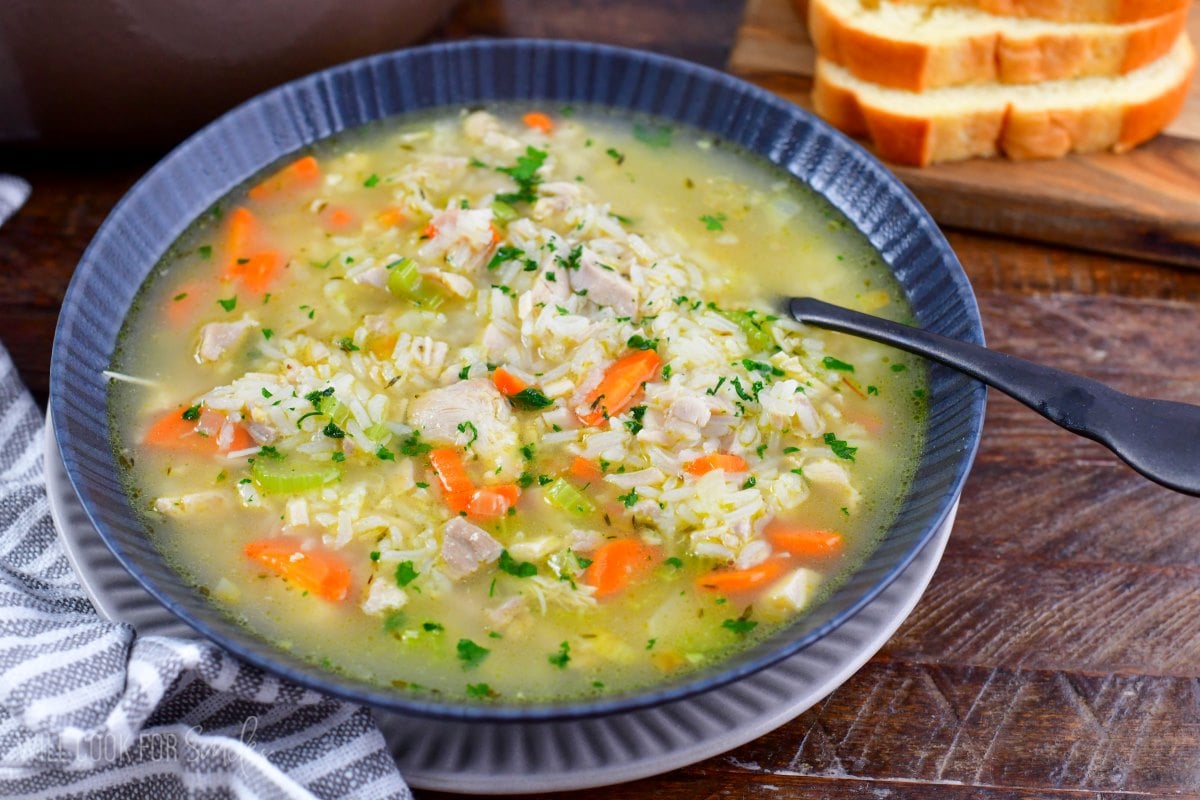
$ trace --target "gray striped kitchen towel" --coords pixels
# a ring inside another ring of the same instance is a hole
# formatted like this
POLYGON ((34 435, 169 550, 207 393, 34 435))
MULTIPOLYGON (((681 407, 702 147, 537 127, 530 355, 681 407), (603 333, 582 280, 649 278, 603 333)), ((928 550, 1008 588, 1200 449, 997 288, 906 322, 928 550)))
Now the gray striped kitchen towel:
POLYGON ((212 644, 158 636, 138 637, 129 625, 105 621, 94 611, 64 554, 50 516, 44 479, 41 414, 22 384, 6 350, 0 344, 0 798, 224 798, 229 797, 412 798, 368 709, 317 694, 246 665, 212 644))

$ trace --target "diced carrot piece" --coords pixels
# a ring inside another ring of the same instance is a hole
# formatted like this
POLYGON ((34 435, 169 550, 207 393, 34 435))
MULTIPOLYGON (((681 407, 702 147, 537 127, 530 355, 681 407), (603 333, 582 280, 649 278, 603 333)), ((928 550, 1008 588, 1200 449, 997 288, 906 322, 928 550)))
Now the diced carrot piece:
POLYGON ((573 461, 569 471, 572 476, 586 482, 594 482, 602 479, 604 474, 598 464, 591 460, 578 455, 573 461))
POLYGON ((528 127, 540 130, 546 134, 551 134, 555 126, 551 118, 545 114, 540 112, 530 112, 523 115, 522 120, 528 127))
POLYGON ((407 220, 405 215, 399 208, 389 207, 380 212, 376 216, 376 220, 384 227, 396 227, 401 225, 407 220))
POLYGON ((250 198, 259 201, 266 200, 281 192, 291 189, 313 184, 320 178, 320 169, 316 158, 310 155, 301 158, 277 172, 249 190, 248 194, 250 198))
POLYGON ((257 218, 249 209, 239 206, 230 213, 225 242, 225 256, 228 263, 232 265, 237 259, 247 256, 250 248, 252 239, 257 232, 258 226, 257 218))
POLYGON ((757 565, 744 569, 719 569, 701 576, 695 581, 699 588, 724 594, 737 594, 756 590, 765 587, 782 575, 785 569, 785 560, 780 558, 770 558, 757 565))
POLYGON ((226 272, 226 277, 240 280, 246 288, 252 292, 261 294, 266 292, 281 271, 283 264, 283 258, 279 252, 272 250, 267 250, 248 257, 236 259, 226 272))
POLYGON ((609 366, 600 382, 585 398, 585 404, 589 410, 578 417, 587 425, 599 425, 609 418, 621 413, 633 405, 642 390, 642 385, 657 376, 662 362, 655 350, 638 350, 623 357, 609 366))
POLYGON ((490 223, 491 238, 490 245, 493 247, 499 244, 503 240, 503 236, 494 223, 490 223))
MULTIPOLYGON (((217 437, 204 435, 198 432, 196 422, 183 419, 184 407, 179 407, 167 412, 157 419, 146 432, 143 441, 148 444, 165 449, 189 451, 202 454, 210 454, 218 452, 217 437)), ((235 425, 233 438, 227 450, 240 450, 254 447, 254 442, 247 431, 241 425, 235 425)))
POLYGON ((432 450, 429 454, 429 461, 440 483, 443 490, 448 497, 465 494, 468 502, 475 489, 474 484, 466 472, 465 466, 460 454, 455 448, 445 447, 432 450))
POLYGON ((598 598, 606 597, 624 590, 632 583, 649 572, 659 560, 657 549, 640 541, 633 539, 620 539, 607 542, 595 551, 592 556, 592 562, 583 575, 583 581, 595 588, 594 596, 598 598))
POLYGON ((431 221, 422 231, 421 237, 427 239, 431 239, 437 236, 438 232, 438 229, 431 221))
POLYGON ((321 173, 318 161, 311 155, 307 155, 294 162, 286 169, 290 177, 295 178, 298 182, 309 183, 314 182, 320 178, 321 173))
POLYGON ((774 548, 800 557, 813 558, 824 558, 841 552, 844 548, 844 540, 841 534, 832 531, 797 527, 774 519, 765 529, 765 536, 774 548))
POLYGON ((510 507, 515 506, 519 499, 521 494, 521 488, 515 484, 502 484, 485 487, 486 490, 496 493, 505 498, 510 507))
POLYGON ((492 380, 497 389, 505 396, 513 396, 530 387, 527 383, 501 366, 492 372, 492 380))
POLYGON ((330 552, 318 549, 303 550, 296 539, 285 537, 278 537, 249 542, 244 549, 245 555, 261 564, 297 587, 330 601, 341 601, 347 596, 351 582, 350 569, 340 557, 330 552))
POLYGON ((168 299, 165 310, 168 322, 174 327, 182 327, 194 320, 201 304, 202 296, 208 295, 203 286, 196 281, 179 287, 177 292, 168 299))
POLYGON ((196 432, 196 422, 182 419, 183 408, 176 408, 167 412, 154 421, 144 436, 143 441, 147 444, 168 448, 193 448, 190 439, 205 439, 196 432))
POLYGON ((469 517, 486 519, 503 517, 514 507, 520 495, 520 488, 513 484, 506 484, 476 489, 471 495, 465 510, 469 517))
POLYGON ((711 453, 688 462, 684 465, 684 469, 693 476, 700 476, 714 470, 722 470, 728 473, 740 473, 748 470, 748 463, 741 457, 733 454, 719 453, 711 453))
POLYGON ((399 335, 393 333, 372 338, 369 348, 370 352, 380 359, 384 359, 390 357, 394 350, 399 335))
POLYGON ((331 233, 340 233, 349 231, 358 226, 359 222, 358 216, 352 210, 339 206, 331 206, 324 209, 320 215, 320 220, 324 229, 331 233))

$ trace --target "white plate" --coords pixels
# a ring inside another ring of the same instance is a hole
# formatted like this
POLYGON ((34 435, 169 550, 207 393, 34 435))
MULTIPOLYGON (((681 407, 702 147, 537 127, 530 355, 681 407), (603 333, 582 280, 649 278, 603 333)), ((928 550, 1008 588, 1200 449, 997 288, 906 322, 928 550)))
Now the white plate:
MULTIPOLYGON (((728 686, 679 701, 625 714, 565 722, 517 723, 469 723, 433 720, 377 711, 376 716, 404 778, 415 787, 479 795, 516 794, 577 789, 609 785, 667 772, 730 750, 787 723, 835 690, 879 650, 915 606, 939 563, 958 506, 918 557, 880 596, 830 634, 781 663, 728 686)), ((117 562, 89 521, 65 474, 52 425, 46 424, 46 478, 51 513, 70 560, 100 614, 132 624, 139 632, 192 637, 197 634, 155 601, 117 562)))

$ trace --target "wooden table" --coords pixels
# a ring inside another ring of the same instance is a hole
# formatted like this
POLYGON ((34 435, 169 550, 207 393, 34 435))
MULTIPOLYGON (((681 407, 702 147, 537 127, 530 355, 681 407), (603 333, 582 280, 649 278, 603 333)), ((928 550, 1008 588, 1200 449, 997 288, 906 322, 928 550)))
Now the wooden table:
MULTIPOLYGON (((744 798, 773 797, 966 799, 1200 796, 1200 503, 1143 481, 1099 446, 1062 432, 1006 397, 990 396, 984 439, 944 559, 918 608, 879 654, 831 696, 784 727, 722 756, 664 775, 617 787, 562 795, 574 798, 744 798)), ((1200 272, 1029 243, 947 231, 979 298, 990 345, 1097 378, 1124 390, 1200 404, 1200 272)), ((0 230, 0 336, 36 397, 45 403, 54 322, 66 284, 84 247, 113 204, 159 154, 56 156, 0 149, 0 171, 24 175, 35 188, 29 204, 0 230)), ((473 0, 460 8, 438 39, 474 34, 583 37, 645 47, 722 67, 734 40, 742 6, 720 0, 672 0, 651 4, 623 0, 558 3, 551 0, 473 0)))

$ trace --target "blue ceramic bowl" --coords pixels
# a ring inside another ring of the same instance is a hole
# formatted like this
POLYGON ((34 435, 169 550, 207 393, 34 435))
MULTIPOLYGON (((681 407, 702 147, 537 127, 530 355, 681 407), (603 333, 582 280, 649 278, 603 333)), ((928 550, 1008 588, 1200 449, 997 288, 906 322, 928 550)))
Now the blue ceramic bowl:
POLYGON ((110 441, 105 378, 123 321, 141 284, 171 244, 198 216, 236 186, 285 155, 338 132, 390 116, 431 108, 516 100, 608 106, 686 123, 761 155, 819 193, 861 230, 895 272, 922 328, 982 344, 982 329, 973 293, 957 259, 929 215, 895 176, 857 145, 811 115, 769 93, 720 72, 647 53, 579 43, 507 40, 438 45, 379 55, 323 71, 272 90, 232 110, 176 148, 135 185, 105 221, 78 266, 64 300, 53 349, 50 405, 64 464, 87 513, 114 555, 155 598, 199 632, 250 662, 318 690, 404 713, 466 719, 513 720, 568 718, 619 712, 681 698, 729 683, 779 661, 829 633, 880 593, 924 546, 953 508, 972 462, 981 430, 986 392, 981 385, 935 364, 929 368, 930 408, 924 453, 897 520, 873 555, 826 603, 769 639, 720 664, 633 694, 542 705, 480 705, 416 697, 336 675, 291 655, 232 622, 181 579, 149 541, 122 486, 110 441))

